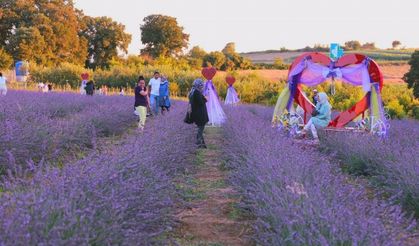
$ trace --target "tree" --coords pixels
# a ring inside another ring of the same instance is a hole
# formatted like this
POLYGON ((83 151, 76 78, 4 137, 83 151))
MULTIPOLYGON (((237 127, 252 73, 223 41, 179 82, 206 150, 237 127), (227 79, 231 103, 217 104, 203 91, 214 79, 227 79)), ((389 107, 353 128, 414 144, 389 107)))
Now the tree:
POLYGON ((119 51, 126 53, 131 40, 131 35, 126 33, 125 32, 125 26, 112 20, 110 17, 94 17, 85 16, 83 19, 85 26, 85 30, 83 30, 81 35, 85 37, 88 42, 88 55, 86 61, 86 67, 94 69, 99 68, 109 68, 112 60, 117 60, 119 51))
POLYGON ((235 47, 235 43, 233 42, 229 42, 229 44, 228 42, 224 48, 223 47, 222 54, 223 52, 226 56, 228 55, 232 55, 236 54, 235 47))
POLYGON ((219 70, 221 70, 221 69, 226 61, 226 57, 225 56, 222 52, 216 51, 212 52, 211 52, 204 57, 204 64, 207 66, 212 66, 219 70))
POLYGON ((0 70, 8 69, 12 66, 13 62, 13 60, 12 56, 9 55, 4 49, 0 48, 0 70))
POLYGON ((374 42, 366 42, 368 43, 364 43, 361 47, 363 49, 367 49, 369 50, 376 49, 375 44, 374 42))
POLYGON ((187 58, 190 65, 194 68, 198 69, 202 67, 203 65, 204 58, 207 54, 205 50, 204 50, 198 46, 194 46, 189 52, 187 58))
POLYGON ((2 0, 0 3, 1 18, 0 19, 0 46, 6 49, 7 52, 12 55, 15 60, 20 59, 19 57, 29 57, 39 64, 47 65, 58 64, 64 62, 70 62, 80 64, 84 62, 87 51, 87 43, 80 39, 78 35, 79 29, 79 24, 76 10, 72 0, 56 0, 52 1, 38 0, 2 0), (34 53, 41 49, 39 54, 34 53), (35 38, 33 41, 29 38, 35 38), (15 36, 19 33, 19 37, 15 36))
POLYGON ((412 54, 411 58, 408 63, 410 66, 410 70, 404 75, 403 80, 408 84, 408 88, 413 88, 413 93, 415 97, 415 98, 419 98, 419 50, 417 50, 412 54))
POLYGON ((361 45, 359 41, 353 40, 351 41, 349 41, 345 42, 345 49, 348 50, 359 50, 361 47, 361 45))
POLYGON ((149 54, 155 58, 161 56, 168 56, 177 55, 182 52, 183 48, 187 48, 189 39, 189 35, 183 32, 183 27, 179 26, 177 22, 176 18, 168 16, 160 15, 149 15, 143 19, 144 23, 140 28, 141 30, 141 40, 145 47, 145 48, 141 50, 141 54, 149 54))
POLYGON ((6 48, 7 50, 12 56, 16 61, 21 60, 32 61, 38 64, 48 64, 47 60, 49 55, 46 46, 47 46, 44 38, 37 27, 20 27, 15 30, 15 34, 8 40, 9 44, 6 48))
POLYGON ((395 49, 398 48, 401 44, 401 42, 397 40, 396 40, 392 42, 392 46, 394 50, 395 49))
POLYGON ((198 46, 195 46, 189 51, 188 56, 189 56, 193 58, 196 58, 203 59, 207 53, 206 51, 198 46))

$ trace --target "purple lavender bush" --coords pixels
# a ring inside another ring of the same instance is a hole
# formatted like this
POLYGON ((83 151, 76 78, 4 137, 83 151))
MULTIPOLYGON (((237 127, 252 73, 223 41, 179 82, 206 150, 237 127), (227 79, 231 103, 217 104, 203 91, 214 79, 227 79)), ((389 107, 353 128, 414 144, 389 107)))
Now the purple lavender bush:
POLYGON ((73 163, 66 163, 62 169, 49 166, 44 170, 36 169, 26 177, 11 175, 6 177, 1 184, 3 191, 0 195, 0 245, 147 245, 166 245, 166 233, 171 231, 173 225, 174 199, 176 199, 176 190, 172 182, 177 173, 188 165, 187 158, 194 150, 193 146, 194 132, 182 121, 186 107, 186 103, 176 102, 169 114, 148 120, 144 133, 140 134, 135 131, 114 146, 109 146, 82 159, 73 163))
POLYGON ((226 139, 223 147, 227 165, 231 170, 231 182, 243 196, 242 206, 256 217, 254 238, 257 244, 264 245, 399 245, 404 244, 410 229, 414 227, 415 223, 405 218, 400 208, 374 198, 368 198, 365 189, 361 186, 350 184, 337 168, 329 162, 329 158, 312 148, 295 143, 290 139, 283 136, 277 130, 270 127, 270 121, 264 118, 265 113, 254 113, 258 110, 253 106, 249 108, 244 106, 226 110, 229 121, 223 126, 226 139))
POLYGON ((9 169, 25 169, 29 160, 35 163, 52 161, 61 158, 65 161, 65 157, 69 155, 76 155, 81 152, 95 147, 97 138, 122 134, 125 128, 134 124, 133 107, 132 98, 124 97, 91 97, 62 93, 41 94, 41 93, 11 91, 6 97, 0 97, 0 104, 2 108, 0 112, 0 175, 5 173, 9 169))
POLYGON ((323 148, 328 151, 335 153, 339 159, 341 159, 343 168, 350 173, 357 175, 365 175, 370 177, 371 183, 380 190, 384 190, 386 194, 393 197, 395 201, 399 203, 408 211, 412 212, 419 219, 419 131, 419 122, 415 120, 398 120, 391 122, 391 126, 388 137, 384 139, 364 134, 345 133, 323 134, 323 148))

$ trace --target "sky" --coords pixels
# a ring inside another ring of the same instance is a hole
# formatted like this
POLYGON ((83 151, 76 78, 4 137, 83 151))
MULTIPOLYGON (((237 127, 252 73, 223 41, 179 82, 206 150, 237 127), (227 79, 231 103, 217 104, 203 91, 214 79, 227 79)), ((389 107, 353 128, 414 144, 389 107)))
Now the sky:
POLYGON ((269 0, 212 0, 208 1, 194 0, 74 0, 77 8, 83 10, 85 14, 92 16, 108 16, 126 26, 126 32, 132 34, 132 41, 129 47, 129 54, 139 54, 142 47, 140 27, 145 17, 151 14, 160 14, 167 15, 177 18, 178 24, 184 28, 184 32, 189 34, 189 48, 197 45, 208 51, 220 50, 229 42, 235 42, 237 52, 259 51, 284 47, 291 49, 301 48, 318 44, 328 44, 335 42, 343 44, 349 40, 358 40, 362 43, 367 42, 375 42, 377 47, 384 48, 390 48, 393 40, 399 40, 405 47, 419 47, 419 1, 413 0, 400 0, 396 1, 378 0, 269 0))

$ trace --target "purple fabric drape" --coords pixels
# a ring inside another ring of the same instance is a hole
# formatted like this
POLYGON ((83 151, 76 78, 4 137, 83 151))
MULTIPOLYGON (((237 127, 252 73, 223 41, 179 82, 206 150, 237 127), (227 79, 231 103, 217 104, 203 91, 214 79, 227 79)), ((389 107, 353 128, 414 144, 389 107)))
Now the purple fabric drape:
POLYGON ((369 60, 367 57, 362 63, 343 67, 335 67, 333 63, 331 66, 325 66, 319 63, 315 63, 310 59, 304 59, 293 68, 290 72, 288 79, 288 83, 294 83, 293 79, 297 75, 301 73, 301 76, 298 82, 308 86, 315 86, 321 83, 330 78, 341 79, 343 82, 351 84, 355 86, 362 86, 364 91, 370 91, 371 83, 369 74, 368 69, 369 60))
POLYGON ((238 95, 236 91, 233 86, 229 86, 227 90, 227 92, 225 102, 226 105, 234 105, 238 103, 239 103, 240 99, 239 101, 238 95))
POLYGON ((204 89, 204 93, 203 93, 206 97, 208 94, 209 90, 213 90, 215 94, 217 97, 218 99, 218 94, 216 90, 215 89, 214 84, 213 86, 212 80, 208 80, 205 84, 204 89))

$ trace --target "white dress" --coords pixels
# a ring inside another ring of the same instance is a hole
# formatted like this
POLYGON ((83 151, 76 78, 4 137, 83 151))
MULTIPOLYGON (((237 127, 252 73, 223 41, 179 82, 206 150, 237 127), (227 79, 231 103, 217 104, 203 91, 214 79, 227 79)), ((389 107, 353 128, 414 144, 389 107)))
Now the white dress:
POLYGON ((2 95, 6 95, 7 93, 6 78, 4 77, 0 77, 0 94, 2 95))
POLYGON ((218 95, 213 84, 211 80, 208 80, 205 85, 204 92, 204 96, 208 97, 207 98, 207 102, 206 104, 209 120, 208 124, 214 126, 219 126, 223 123, 225 122, 226 118, 225 114, 221 106, 218 95))

